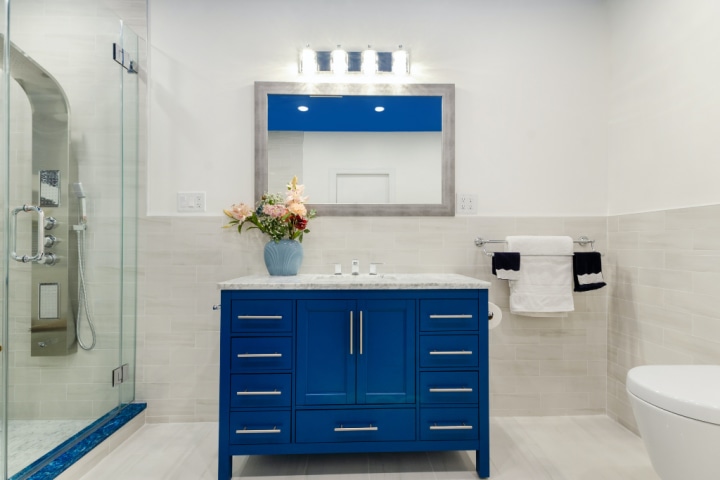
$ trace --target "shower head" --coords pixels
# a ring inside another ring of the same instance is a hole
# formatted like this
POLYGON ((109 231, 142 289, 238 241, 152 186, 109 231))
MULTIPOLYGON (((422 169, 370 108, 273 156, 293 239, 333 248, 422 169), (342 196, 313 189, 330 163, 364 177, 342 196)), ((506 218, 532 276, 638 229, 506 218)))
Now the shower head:
POLYGON ((80 224, 83 225, 83 229, 85 228, 84 226, 87 222, 86 203, 86 199, 85 201, 86 196, 81 182, 77 182, 72 184, 73 190, 80 202, 80 206, 81 210, 80 215, 80 224))
POLYGON ((77 182, 72 184, 72 187, 75 194, 78 198, 85 198, 86 196, 81 182, 77 182))

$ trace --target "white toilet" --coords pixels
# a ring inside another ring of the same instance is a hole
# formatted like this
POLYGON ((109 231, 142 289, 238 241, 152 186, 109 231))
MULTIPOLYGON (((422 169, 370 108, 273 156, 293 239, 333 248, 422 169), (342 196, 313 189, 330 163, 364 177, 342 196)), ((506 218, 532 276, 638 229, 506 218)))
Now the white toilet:
POLYGON ((627 389, 639 430, 654 468, 662 480, 720 480, 720 365, 649 365, 632 368, 627 374, 627 389))

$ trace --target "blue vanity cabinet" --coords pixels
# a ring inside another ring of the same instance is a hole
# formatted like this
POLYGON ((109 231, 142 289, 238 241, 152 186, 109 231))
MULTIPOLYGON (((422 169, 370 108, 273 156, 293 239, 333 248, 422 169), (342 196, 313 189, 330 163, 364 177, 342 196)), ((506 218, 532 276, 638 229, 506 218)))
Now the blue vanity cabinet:
POLYGON ((477 474, 482 478, 489 477, 488 336, 487 323, 487 290, 483 288, 343 288, 238 288, 235 284, 222 290, 220 354, 219 447, 218 479, 231 479, 232 456, 246 455, 475 450, 477 474))
POLYGON ((412 404, 415 400, 415 301, 406 299, 362 300, 343 300, 320 299, 298 301, 297 336, 296 404, 305 406, 316 405, 388 404, 412 404))

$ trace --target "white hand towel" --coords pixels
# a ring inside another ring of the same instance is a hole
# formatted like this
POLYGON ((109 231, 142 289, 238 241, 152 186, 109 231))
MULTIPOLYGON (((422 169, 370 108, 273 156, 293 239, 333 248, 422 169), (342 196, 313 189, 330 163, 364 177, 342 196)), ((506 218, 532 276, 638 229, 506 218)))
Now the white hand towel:
POLYGON ((522 260, 519 279, 510 281, 510 309, 512 313, 530 316, 566 316, 567 312, 574 311, 572 292, 573 285, 572 268, 573 239, 566 236, 508 236, 507 241, 507 251, 520 252, 522 260))

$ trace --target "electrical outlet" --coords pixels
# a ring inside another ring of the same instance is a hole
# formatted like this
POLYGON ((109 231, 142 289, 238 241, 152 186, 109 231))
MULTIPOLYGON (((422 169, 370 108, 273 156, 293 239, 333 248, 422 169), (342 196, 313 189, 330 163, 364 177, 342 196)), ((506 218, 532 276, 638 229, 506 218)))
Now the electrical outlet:
POLYGON ((205 192, 177 192, 177 212, 205 212, 205 192))
POLYGON ((461 215, 476 215, 477 211, 478 195, 474 194, 457 194, 456 209, 456 214, 461 215))

